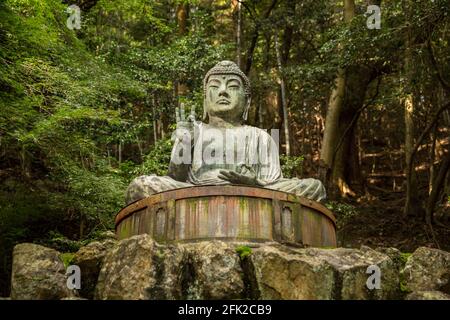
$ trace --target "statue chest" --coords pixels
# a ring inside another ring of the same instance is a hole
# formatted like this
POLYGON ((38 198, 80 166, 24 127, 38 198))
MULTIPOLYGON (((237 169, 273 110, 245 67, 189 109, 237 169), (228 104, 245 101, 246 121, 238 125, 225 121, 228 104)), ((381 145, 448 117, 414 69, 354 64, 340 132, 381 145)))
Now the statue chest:
POLYGON ((217 168, 235 169, 243 164, 250 164, 250 159, 249 154, 257 152, 257 148, 256 143, 251 143, 251 135, 246 130, 232 129, 221 130, 215 129, 208 129, 201 132, 197 141, 194 145, 193 152, 193 161, 192 165, 193 169, 208 168, 212 169, 217 168))

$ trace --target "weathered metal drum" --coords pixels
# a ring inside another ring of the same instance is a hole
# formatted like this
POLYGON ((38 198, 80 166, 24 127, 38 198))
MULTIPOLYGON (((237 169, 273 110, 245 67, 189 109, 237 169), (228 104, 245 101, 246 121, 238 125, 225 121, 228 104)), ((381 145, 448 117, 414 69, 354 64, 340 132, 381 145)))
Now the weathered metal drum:
POLYGON ((257 242, 274 241, 299 243, 307 246, 324 247, 336 247, 336 229, 335 218, 332 212, 318 202, 313 201, 287 193, 263 188, 242 186, 226 185, 228 186, 201 186, 178 189, 159 193, 133 203, 122 209, 116 217, 115 221, 117 238, 122 239, 135 235, 146 233, 159 242, 184 242, 213 239, 257 242))

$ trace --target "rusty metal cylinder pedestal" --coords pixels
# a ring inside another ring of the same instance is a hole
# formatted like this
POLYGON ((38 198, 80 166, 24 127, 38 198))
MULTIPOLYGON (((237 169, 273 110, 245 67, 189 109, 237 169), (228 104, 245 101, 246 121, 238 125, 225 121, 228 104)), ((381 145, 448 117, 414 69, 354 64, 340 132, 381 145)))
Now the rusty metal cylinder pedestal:
POLYGON ((288 193, 263 188, 231 185, 224 186, 202 186, 177 189, 159 193, 133 203, 122 209, 117 215, 115 221, 117 238, 122 239, 135 235, 147 233, 157 241, 165 243, 176 242, 184 242, 216 239, 234 241, 265 242, 269 241, 290 242, 317 247, 336 247, 336 221, 333 213, 320 203, 288 193))

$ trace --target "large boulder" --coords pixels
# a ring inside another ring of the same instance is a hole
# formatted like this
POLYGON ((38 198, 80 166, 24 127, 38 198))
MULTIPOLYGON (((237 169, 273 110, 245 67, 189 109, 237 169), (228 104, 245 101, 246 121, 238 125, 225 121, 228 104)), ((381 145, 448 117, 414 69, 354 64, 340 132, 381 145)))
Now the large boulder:
POLYGON ((184 271, 183 284, 183 294, 185 299, 234 299, 243 298, 244 291, 243 272, 239 257, 236 252, 236 245, 219 241, 206 241, 204 242, 183 245, 186 255, 186 259, 183 264, 184 271))
POLYGON ((64 264, 59 257, 60 253, 58 251, 38 245, 29 243, 23 243, 15 246, 13 252, 12 276, 11 281, 11 298, 17 300, 60 299, 71 296, 74 294, 68 289, 67 284, 66 272, 64 264))
POLYGON ((442 292, 438 291, 419 291, 408 294, 405 299, 408 300, 450 300, 450 295, 448 295, 442 292))
POLYGON ((104 258, 103 264, 100 272, 94 298, 101 299, 175 299, 180 298, 181 294, 180 290, 181 264, 184 254, 182 250, 177 247, 171 246, 159 245, 152 239, 147 234, 132 237, 121 241, 108 252, 104 258))
POLYGON ((243 275, 239 257, 236 253, 233 245, 218 241, 171 245, 159 245, 147 235, 138 235, 120 242, 108 252, 104 259, 98 280, 95 297, 99 299, 226 299, 241 298, 244 290, 243 275))
MULTIPOLYGON (((375 250, 384 254, 390 257, 392 261, 393 261, 397 271, 400 272, 404 267, 406 260, 405 262, 404 254, 399 250, 395 248, 391 247, 377 247, 375 250)), ((367 248, 369 248, 365 246, 362 246, 361 249, 363 250, 367 248)))
POLYGON ((390 257, 369 248, 355 249, 301 249, 278 245, 263 244, 256 247, 251 255, 241 261, 236 251, 237 244, 218 241, 207 241, 187 244, 159 245, 147 235, 140 235, 124 240, 111 250, 105 258, 97 287, 97 298, 104 299, 228 299, 251 298, 276 299, 386 299, 399 297, 399 280, 397 267, 390 257), (367 280, 372 275, 367 273, 369 266, 377 266, 380 270, 380 289, 368 289, 367 280))
POLYGON ((385 299, 396 298, 399 294, 399 278, 393 261, 386 255, 368 248, 362 250, 341 248, 335 249, 319 249, 315 248, 297 249, 281 246, 264 246, 259 249, 254 250, 251 259, 254 269, 257 286, 261 299, 385 299), (380 270, 380 289, 368 289, 367 282, 372 273, 367 273, 369 266, 377 266, 380 270))
MULTIPOLYGON (((242 244, 218 241, 207 241, 190 243, 160 244, 144 233, 118 242, 112 241, 94 242, 80 249, 72 261, 81 268, 82 297, 92 298, 92 289, 95 285, 94 299, 339 299, 397 299, 403 296, 400 290, 400 275, 405 289, 412 292, 405 299, 448 299, 450 253, 428 248, 420 248, 409 257, 406 263, 404 256, 396 248, 378 248, 374 250, 368 247, 358 249, 338 248, 334 249, 302 248, 274 243, 251 244, 251 249, 242 244)), ((32 244, 21 244, 14 248, 11 299, 76 299, 67 287, 64 266, 58 251, 32 244)))
POLYGON ((311 256, 302 254, 293 250, 284 250, 275 246, 264 246, 258 249, 255 249, 249 258, 254 268, 254 275, 257 294, 263 299, 332 299, 333 295, 334 276, 331 267, 322 260, 311 256))
POLYGON ((85 246, 81 247, 72 260, 72 264, 78 265, 80 267, 81 275, 81 288, 79 291, 80 296, 93 300, 95 288, 104 258, 108 249, 112 248, 116 242, 115 240, 109 239, 101 242, 98 241, 92 242, 85 246))
POLYGON ((402 272, 406 287, 409 291, 442 291, 445 293, 450 294, 450 253, 441 250, 425 247, 420 247, 409 257, 402 272))

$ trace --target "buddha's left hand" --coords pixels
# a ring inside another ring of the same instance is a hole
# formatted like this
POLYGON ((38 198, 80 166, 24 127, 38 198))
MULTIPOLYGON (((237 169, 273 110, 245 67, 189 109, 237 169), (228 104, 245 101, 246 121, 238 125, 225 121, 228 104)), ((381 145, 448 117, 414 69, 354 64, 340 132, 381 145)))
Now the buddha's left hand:
POLYGON ((259 183, 255 175, 247 175, 241 174, 231 170, 219 170, 220 174, 218 176, 219 178, 230 182, 231 183, 235 184, 254 185, 259 185, 259 183))

